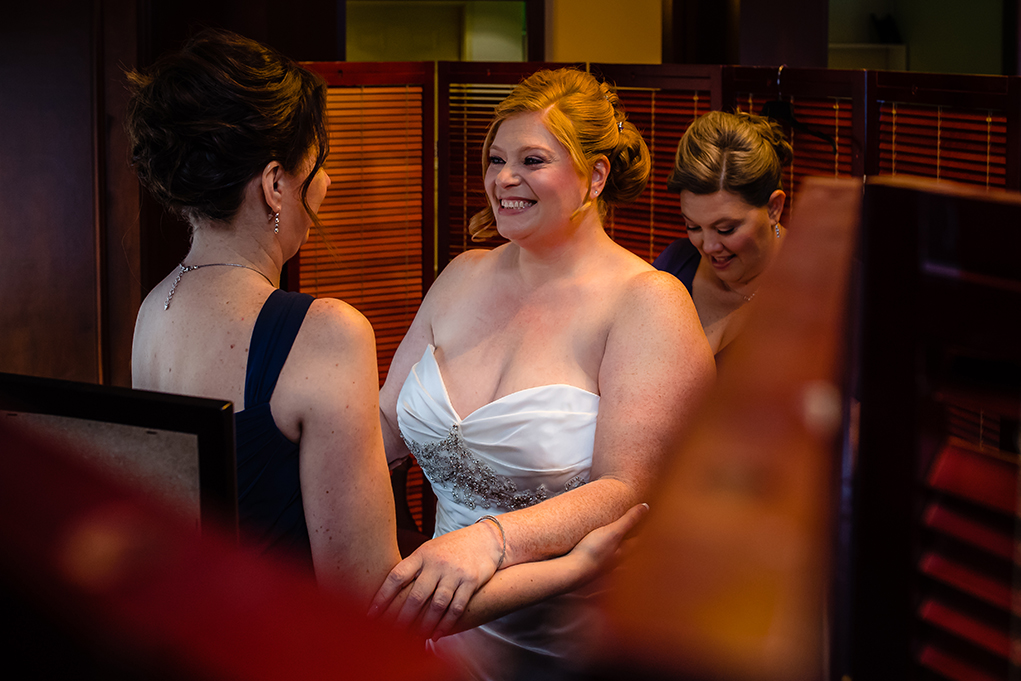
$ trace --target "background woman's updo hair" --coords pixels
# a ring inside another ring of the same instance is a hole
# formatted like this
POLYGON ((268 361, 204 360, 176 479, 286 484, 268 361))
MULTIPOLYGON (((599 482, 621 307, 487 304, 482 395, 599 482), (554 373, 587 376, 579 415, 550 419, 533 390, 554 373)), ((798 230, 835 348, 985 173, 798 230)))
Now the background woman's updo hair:
MULTIPOLYGON (((651 166, 648 148, 636 127, 626 119, 622 105, 614 89, 585 72, 572 69, 538 71, 522 81, 496 109, 483 146, 483 170, 488 171, 491 145, 502 122, 513 115, 531 112, 543 112, 547 128, 569 152, 575 167, 581 173, 590 174, 598 157, 605 156, 610 162, 610 171, 603 190, 596 200, 600 216, 605 216, 608 207, 631 202, 641 194, 648 182, 651 166)), ((469 229, 474 241, 496 235, 495 218, 489 203, 485 208, 471 218, 469 229)), ((588 200, 579 210, 589 207, 593 200, 588 200)))
POLYGON ((668 189, 674 192, 689 191, 700 196, 723 190, 739 195, 750 205, 757 207, 765 206, 773 192, 782 188, 782 168, 791 162, 792 150, 779 124, 767 118, 742 112, 732 113, 713 111, 695 119, 683 135, 676 154, 674 167, 667 180, 668 189))
POLYGON ((328 154, 328 135, 325 124, 326 84, 321 78, 270 48, 231 32, 206 30, 191 39, 179 52, 163 56, 148 69, 127 73, 131 94, 127 118, 132 163, 141 181, 161 204, 194 224, 199 219, 227 222, 237 214, 246 186, 272 161, 277 161, 291 176, 306 171, 304 165, 311 151, 316 161, 303 183, 301 195, 306 211, 315 219, 305 199, 310 183, 328 154))

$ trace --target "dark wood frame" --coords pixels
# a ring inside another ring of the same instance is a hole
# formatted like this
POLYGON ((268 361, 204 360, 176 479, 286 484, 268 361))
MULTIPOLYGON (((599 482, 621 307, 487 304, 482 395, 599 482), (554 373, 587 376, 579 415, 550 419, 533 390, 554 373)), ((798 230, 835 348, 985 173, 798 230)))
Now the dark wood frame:
POLYGON ((238 519, 234 407, 231 401, 210 399, 6 373, 0 373, 0 409, 22 413, 43 414, 192 434, 196 435, 199 461, 200 513, 203 522, 212 521, 236 535, 238 519))
MULTIPOLYGON (((1021 190, 1021 77, 939 74, 881 71, 866 71, 867 110, 866 129, 879 131, 880 103, 887 101, 912 104, 998 110, 1004 112, 1007 118, 1006 189, 1021 190)), ((866 139, 866 163, 863 174, 870 176, 879 175, 879 134, 873 134, 866 139)))
POLYGON ((863 213, 863 261, 859 451, 854 491, 850 605, 849 670, 840 670, 858 679, 917 679, 914 652, 917 631, 919 533, 924 475, 945 430, 933 404, 937 380, 926 367, 933 350, 956 348, 1007 358, 1021 367, 1021 277, 1017 277, 1016 254, 1021 251, 1021 198, 1004 192, 988 192, 953 184, 897 178, 879 178, 866 185, 863 213), (1012 280, 1003 273, 1014 271, 1012 280))

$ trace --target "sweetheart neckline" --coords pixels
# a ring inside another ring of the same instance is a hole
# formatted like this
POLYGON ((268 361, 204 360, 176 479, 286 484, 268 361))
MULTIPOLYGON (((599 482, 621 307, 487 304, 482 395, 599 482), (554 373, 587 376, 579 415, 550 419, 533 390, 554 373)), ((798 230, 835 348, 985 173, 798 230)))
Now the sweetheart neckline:
POLYGON ((599 395, 583 388, 564 383, 556 383, 520 389, 501 396, 484 404, 462 417, 453 405, 441 371, 435 356, 435 348, 434 344, 428 344, 422 359, 424 360, 427 356, 431 359, 446 403, 459 422, 463 422, 480 411, 510 398, 546 388, 565 388, 580 392, 599 400, 599 395))

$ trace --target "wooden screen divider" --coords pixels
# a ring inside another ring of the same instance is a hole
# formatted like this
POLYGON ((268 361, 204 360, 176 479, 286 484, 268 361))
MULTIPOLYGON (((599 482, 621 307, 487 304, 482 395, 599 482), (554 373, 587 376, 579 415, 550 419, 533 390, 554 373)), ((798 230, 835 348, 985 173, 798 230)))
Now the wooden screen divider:
POLYGON ((866 185, 863 213, 863 270, 860 428, 853 519, 855 546, 851 561, 851 631, 846 667, 837 671, 859 679, 951 679, 955 681, 1018 678, 1021 665, 1018 619, 1019 456, 1018 425, 1021 415, 1021 282, 1016 255, 1021 247, 1021 199, 1018 194, 909 178, 877 178, 866 185))
POLYGON ((808 176, 863 178, 864 174, 865 100, 865 71, 757 67, 725 67, 724 72, 724 109, 760 114, 768 103, 780 101, 789 103, 794 120, 781 122, 793 149, 793 160, 783 176, 784 189, 788 196, 782 222, 789 222, 803 181, 808 176), (823 135, 832 138, 834 145, 818 136, 823 135))
POLYGON ((598 78, 615 84, 628 118, 642 133, 649 148, 652 162, 652 172, 648 186, 641 196, 631 204, 615 208, 608 217, 606 229, 613 239, 650 263, 674 240, 686 234, 679 210, 678 197, 666 189, 666 181, 673 166, 678 142, 692 120, 720 106, 720 67, 704 66, 591 64, 590 69, 598 78))
POLYGON ((433 274, 433 86, 432 63, 314 63, 308 65, 327 79, 330 152, 325 168, 333 180, 319 213, 323 231, 313 230, 307 243, 289 264, 288 283, 295 290, 343 299, 361 311, 371 321, 376 337, 380 382, 384 382, 393 354, 412 321, 433 274))
MULTIPOLYGON (((378 331, 380 377, 384 378, 393 353, 434 275, 453 257, 468 248, 493 247, 500 239, 472 243, 466 231, 467 220, 485 204, 481 172, 481 147, 493 108, 521 79, 538 69, 568 66, 560 63, 476 63, 472 62, 358 63, 309 63, 330 83, 331 157, 328 166, 334 180, 323 209, 325 235, 315 235, 288 268, 291 288, 341 297, 365 312, 378 331)), ((1021 189, 1021 78, 738 66, 572 64, 616 84, 629 116, 644 134, 653 157, 653 176, 645 193, 633 205, 617 209, 606 225, 611 236, 649 262, 672 240, 684 234, 676 199, 664 189, 677 141, 692 118, 714 109, 761 111, 768 102, 785 101, 801 128, 787 123, 795 158, 784 179, 788 198, 784 219, 794 210, 801 182, 807 176, 860 177, 888 174, 924 176, 992 187, 1021 189), (811 133, 832 137, 836 150, 825 140, 811 133)))
POLYGON ((870 175, 909 175, 951 180, 990 188, 1021 189, 1021 80, 1017 77, 977 76, 868 71, 868 135, 865 174, 870 175))

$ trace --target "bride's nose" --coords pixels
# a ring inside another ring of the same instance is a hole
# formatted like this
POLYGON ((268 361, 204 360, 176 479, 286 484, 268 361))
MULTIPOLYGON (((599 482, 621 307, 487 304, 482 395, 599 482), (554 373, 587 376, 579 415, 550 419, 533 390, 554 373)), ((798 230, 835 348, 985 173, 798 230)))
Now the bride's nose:
POLYGON ((505 163, 500 169, 496 177, 496 183, 501 187, 511 186, 517 183, 519 178, 518 174, 512 163, 505 163))

